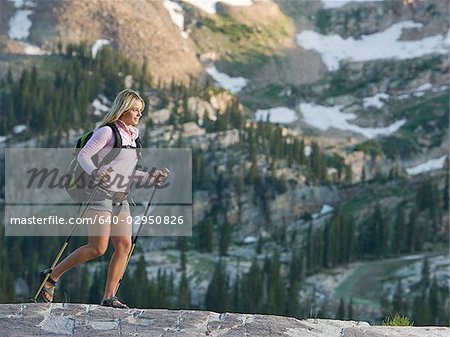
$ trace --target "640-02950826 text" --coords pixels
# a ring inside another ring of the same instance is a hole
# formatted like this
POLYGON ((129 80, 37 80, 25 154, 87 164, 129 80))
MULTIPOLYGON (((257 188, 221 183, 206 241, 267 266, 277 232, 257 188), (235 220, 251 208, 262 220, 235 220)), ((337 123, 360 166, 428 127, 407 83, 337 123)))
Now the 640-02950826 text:
POLYGON ((118 224, 122 223, 131 224, 135 223, 139 224, 141 223, 150 225, 155 224, 159 225, 163 224, 170 225, 182 225, 184 222, 184 218, 182 215, 178 216, 158 216, 130 216, 124 217, 112 216, 96 215, 92 217, 81 218, 77 217, 70 217, 68 218, 55 215, 51 215, 46 217, 38 217, 34 216, 28 217, 16 217, 10 218, 10 224, 13 225, 17 224, 24 225, 53 225, 76 224, 87 224, 87 225, 96 223, 103 224, 118 224))

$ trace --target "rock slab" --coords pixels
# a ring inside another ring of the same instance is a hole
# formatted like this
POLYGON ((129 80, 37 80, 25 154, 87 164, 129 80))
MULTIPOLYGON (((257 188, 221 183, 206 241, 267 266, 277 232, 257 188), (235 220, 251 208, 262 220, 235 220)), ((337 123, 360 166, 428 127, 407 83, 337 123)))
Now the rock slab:
POLYGON ((433 337, 450 337, 450 328, 444 327, 396 327, 370 326, 367 322, 344 321, 317 319, 298 320, 294 318, 268 315, 225 313, 221 314, 213 312, 186 310, 144 309, 132 309, 124 310, 102 307, 98 305, 78 304, 38 304, 0 304, 0 337, 72 336, 76 337, 105 336, 133 336, 142 337, 153 336, 164 337, 177 336, 190 337, 211 336, 215 337, 242 336, 293 337, 298 336, 313 337, 380 337, 384 336, 433 337))

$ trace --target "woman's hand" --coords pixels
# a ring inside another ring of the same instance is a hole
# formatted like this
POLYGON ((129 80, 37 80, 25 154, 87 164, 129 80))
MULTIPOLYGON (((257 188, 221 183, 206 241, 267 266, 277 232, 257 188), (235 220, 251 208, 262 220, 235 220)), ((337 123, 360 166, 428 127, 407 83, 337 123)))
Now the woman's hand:
POLYGON ((153 183, 158 186, 162 186, 164 183, 168 175, 166 171, 165 170, 157 169, 153 171, 152 174, 153 183))
POLYGON ((102 170, 98 169, 95 169, 91 174, 91 176, 96 184, 105 185, 111 180, 110 172, 113 171, 109 168, 107 169, 102 170))

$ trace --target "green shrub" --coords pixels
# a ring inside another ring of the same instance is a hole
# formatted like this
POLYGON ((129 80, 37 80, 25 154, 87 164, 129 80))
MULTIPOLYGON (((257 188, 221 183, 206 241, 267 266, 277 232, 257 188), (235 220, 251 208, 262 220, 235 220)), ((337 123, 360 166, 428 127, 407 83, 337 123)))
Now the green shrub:
POLYGON ((379 142, 373 140, 369 140, 355 146, 354 150, 357 151, 362 151, 367 155, 371 155, 372 159, 376 157, 377 155, 381 155, 383 153, 382 148, 379 142))
POLYGON ((413 322, 406 316, 398 314, 394 314, 396 315, 386 317, 383 321, 383 325, 386 326, 413 326, 413 322))

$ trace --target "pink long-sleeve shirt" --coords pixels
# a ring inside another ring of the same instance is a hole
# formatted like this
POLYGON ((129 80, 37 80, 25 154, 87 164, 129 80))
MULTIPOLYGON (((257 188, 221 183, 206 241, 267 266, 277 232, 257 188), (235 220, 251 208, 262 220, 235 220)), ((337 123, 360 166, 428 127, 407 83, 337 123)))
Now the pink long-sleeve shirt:
MULTIPOLYGON (((137 170, 133 173, 135 167, 138 161, 137 154, 135 149, 121 149, 119 155, 108 164, 97 167, 91 158, 98 153, 98 163, 101 163, 107 154, 113 149, 115 141, 112 129, 108 126, 104 126, 94 131, 93 135, 84 147, 79 152, 77 159, 83 169, 90 175, 96 169, 104 170, 110 167, 114 170, 110 175, 112 184, 108 184, 108 189, 112 191, 119 191, 123 192, 127 189, 127 185, 130 181, 130 176, 133 180, 142 179, 146 182, 150 177, 149 173, 137 170)), ((126 125, 118 119, 115 123, 122 138, 122 146, 130 145, 136 148, 136 140, 139 134, 139 130, 135 127, 126 125)))

